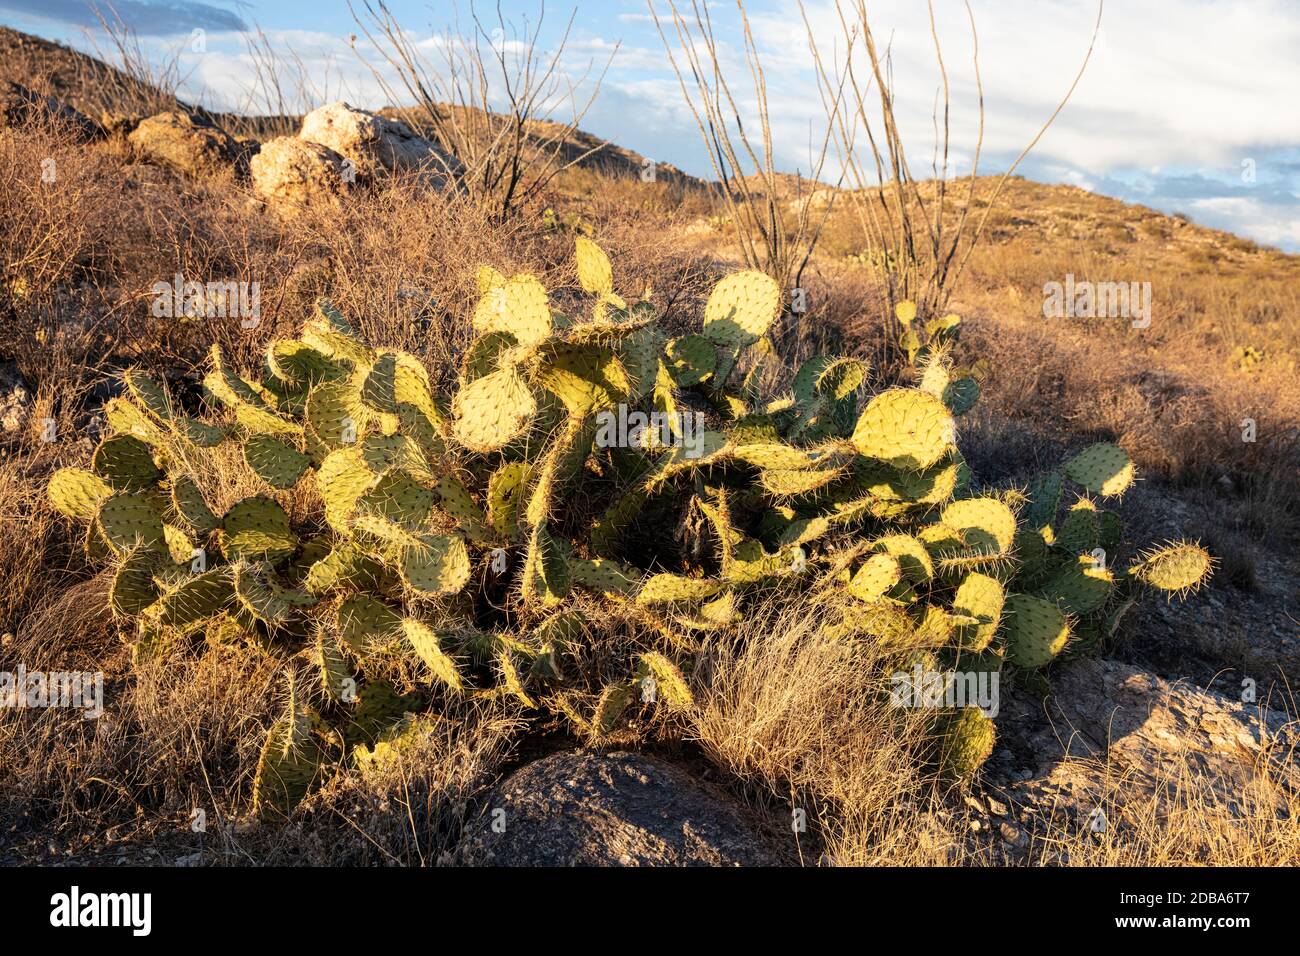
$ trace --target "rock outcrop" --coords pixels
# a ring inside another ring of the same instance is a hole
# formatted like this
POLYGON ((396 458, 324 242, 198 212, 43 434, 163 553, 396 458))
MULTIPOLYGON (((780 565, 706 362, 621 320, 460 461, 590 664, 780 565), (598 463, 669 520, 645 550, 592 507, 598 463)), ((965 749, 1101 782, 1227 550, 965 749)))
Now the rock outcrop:
POLYGON ((575 751, 555 754, 529 764, 509 777, 487 798, 481 818, 470 828, 460 850, 461 862, 476 865, 527 866, 712 866, 773 865, 784 862, 768 843, 765 834, 738 804, 674 765, 654 757, 628 752, 575 751))

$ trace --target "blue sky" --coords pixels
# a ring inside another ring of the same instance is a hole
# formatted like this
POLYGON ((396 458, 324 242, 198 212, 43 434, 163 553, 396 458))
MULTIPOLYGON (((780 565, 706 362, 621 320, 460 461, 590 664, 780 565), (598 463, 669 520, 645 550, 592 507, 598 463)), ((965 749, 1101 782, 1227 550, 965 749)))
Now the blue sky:
MULTIPOLYGON (((1034 180, 1069 183, 1170 212, 1300 253, 1300 0, 1109 0, 1100 44, 1074 98, 1020 170, 1034 180)), ((180 48, 188 98, 225 110, 245 105, 251 75, 242 31, 259 25, 278 49, 295 51, 324 88, 319 93, 369 107, 385 105, 384 91, 364 62, 381 63, 364 39, 350 45, 356 26, 344 0, 285 0, 276 3, 172 0, 118 0, 116 9, 158 57, 180 48), (194 29, 204 30, 204 52, 189 51, 194 29)), ((710 176, 709 163, 643 0, 552 1, 547 6, 540 39, 544 49, 556 45, 571 11, 578 10, 562 67, 574 79, 619 46, 599 97, 581 124, 588 130, 650 157, 710 176)), ((978 31, 986 110, 983 172, 1001 171, 1027 144, 1069 86, 1087 47, 1097 9, 1093 0, 971 0, 978 31)), ((766 68, 778 164, 789 171, 809 169, 808 145, 821 119, 816 85, 797 0, 745 0, 766 68)), ((925 5, 919 0, 875 0, 868 4, 877 38, 892 45, 900 122, 916 168, 929 157, 933 138, 932 111, 939 82, 925 5)), ((961 0, 934 0, 953 95, 953 156, 968 167, 977 132, 970 28, 961 0)), ((83 0, 0 0, 0 23, 93 51, 95 22, 83 0)), ((436 51, 437 36, 455 17, 453 3, 391 0, 389 7, 423 50, 436 51)), ((734 75, 743 70, 734 1, 712 0, 709 6, 734 75)), ((833 0, 804 0, 818 40, 830 45, 834 20, 833 0)), ((508 26, 537 21, 538 0, 501 0, 508 26)), ((495 19, 495 3, 477 4, 483 17, 495 19)), ((469 24, 470 3, 461 2, 459 22, 469 24)))

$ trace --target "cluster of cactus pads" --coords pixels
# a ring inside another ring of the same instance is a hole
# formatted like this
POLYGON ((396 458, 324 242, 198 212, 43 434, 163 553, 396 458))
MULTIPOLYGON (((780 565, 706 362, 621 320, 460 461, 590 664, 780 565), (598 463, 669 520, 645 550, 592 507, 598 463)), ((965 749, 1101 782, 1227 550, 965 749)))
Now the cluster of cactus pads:
MULTIPOLYGON (((671 337, 655 303, 620 298, 608 256, 586 237, 577 238, 577 315, 560 312, 537 277, 480 269, 475 331, 448 397, 416 357, 369 346, 336 309, 322 300, 296 339, 274 341, 256 375, 245 378, 213 347, 205 415, 186 415, 162 385, 133 369, 106 411, 110 430, 87 469, 63 468, 49 482, 55 508, 87 523, 87 551, 116 565, 109 598, 113 613, 131 624, 136 660, 181 653, 196 640, 249 642, 284 659, 289 705, 266 739, 254 788, 255 810, 286 812, 337 766, 374 767, 411 737, 448 696, 510 696, 529 714, 562 719, 591 739, 612 734, 630 718, 691 709, 691 651, 742 621, 753 604, 807 591, 828 636, 897 646, 900 670, 923 658, 928 666, 1034 669, 1106 635, 1142 587, 1183 592, 1206 578, 1210 557, 1193 544, 1171 544, 1118 573, 1107 559, 1120 546, 1120 523, 1093 500, 1119 496, 1133 481, 1133 466, 1118 446, 1094 445, 1025 488, 978 494, 955 443, 956 421, 978 398, 977 372, 955 369, 948 358, 956 322, 928 337, 918 387, 887 388, 863 400, 868 370, 859 360, 817 357, 801 365, 785 395, 760 395, 782 297, 774 281, 752 270, 725 276, 711 291, 698 332, 671 337), (618 627, 626 656, 613 673, 592 649, 618 627), (609 414, 656 413, 660 428, 609 428, 609 414), (1062 497, 1070 485, 1083 490, 1062 514, 1062 497)), ((944 761, 957 775, 973 772, 992 748, 993 728, 980 711, 964 710, 944 720, 944 761)))

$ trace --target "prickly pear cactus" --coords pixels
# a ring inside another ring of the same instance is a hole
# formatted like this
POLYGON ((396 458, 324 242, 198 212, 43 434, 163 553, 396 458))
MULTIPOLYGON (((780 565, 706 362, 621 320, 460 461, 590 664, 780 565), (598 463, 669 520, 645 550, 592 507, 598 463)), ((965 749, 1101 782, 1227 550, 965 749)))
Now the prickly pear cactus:
MULTIPOLYGON (((676 720, 693 709, 691 652, 716 634, 742 626, 749 608, 784 594, 857 605, 826 631, 845 641, 875 641, 947 665, 975 661, 985 671, 1037 669, 1115 633, 1121 615, 1144 590, 1183 594, 1208 577, 1211 558, 1194 543, 1171 544, 1119 571, 1122 527, 1097 503, 1124 493, 1134 480, 1133 463, 1113 444, 1093 446, 1023 489, 979 490, 956 445, 956 421, 978 398, 977 375, 951 366, 955 316, 918 326, 914 311, 900 310, 900 323, 924 331, 920 385, 862 394, 869 369, 858 359, 815 356, 796 371, 787 394, 760 395, 756 372, 774 353, 768 334, 782 306, 776 283, 755 271, 726 276, 709 295, 698 332, 670 338, 653 301, 620 298, 615 267, 600 247, 583 235, 576 242, 576 274, 589 308, 558 310, 537 277, 480 269, 471 343, 446 393, 416 357, 365 343, 338 309, 322 300, 295 338, 272 341, 258 370, 237 370, 213 347, 204 409, 183 410, 163 385, 134 368, 107 413, 111 429, 86 468, 62 468, 49 481, 49 499, 60 513, 86 524, 87 553, 113 565, 108 610, 129 629, 137 661, 183 653, 198 640, 244 640, 283 661, 290 703, 266 740, 252 794, 257 813, 286 813, 338 768, 392 751, 414 718, 452 697, 498 697, 539 720, 561 720, 589 739, 619 733, 632 718, 676 720), (616 665, 593 663, 600 635, 617 626, 637 651, 616 665), (1071 505, 1062 504, 1071 483, 1082 489, 1071 505)), ((974 772, 993 746, 992 724, 962 711, 946 724, 945 765, 958 777, 974 772)))

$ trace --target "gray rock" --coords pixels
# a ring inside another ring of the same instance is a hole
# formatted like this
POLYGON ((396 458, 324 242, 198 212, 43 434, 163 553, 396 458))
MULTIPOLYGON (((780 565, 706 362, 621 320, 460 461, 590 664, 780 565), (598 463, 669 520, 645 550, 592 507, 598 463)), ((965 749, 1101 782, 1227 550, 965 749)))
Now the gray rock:
POLYGON ((12 362, 2 362, 0 366, 0 434, 14 434, 22 428, 32 401, 32 395, 16 364, 12 362))
POLYGON ((323 145, 344 158, 353 172, 362 179, 374 179, 385 174, 418 174, 432 185, 441 188, 447 186, 449 174, 456 171, 458 163, 435 144, 417 134, 404 122, 353 107, 341 101, 315 109, 304 117, 299 136, 302 140, 323 145))
POLYGON ((628 752, 573 751, 552 755, 525 766, 499 785, 487 800, 480 818, 471 826, 459 850, 459 862, 474 865, 529 866, 711 866, 778 865, 784 862, 769 844, 762 830, 741 806, 674 765, 654 757, 628 752))

